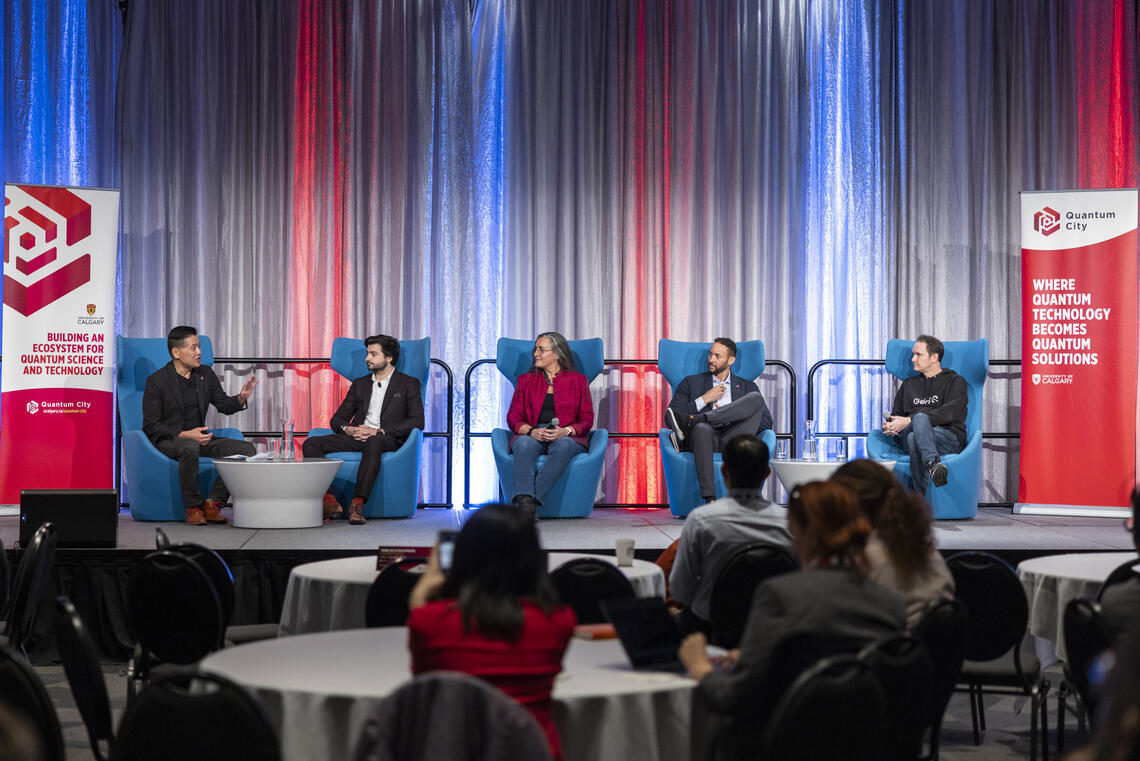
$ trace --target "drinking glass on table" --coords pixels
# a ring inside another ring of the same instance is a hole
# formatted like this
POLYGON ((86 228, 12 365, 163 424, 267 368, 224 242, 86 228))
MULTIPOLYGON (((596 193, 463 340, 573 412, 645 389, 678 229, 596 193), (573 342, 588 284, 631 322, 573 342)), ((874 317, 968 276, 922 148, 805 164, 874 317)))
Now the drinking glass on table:
POLYGON ((775 460, 789 460, 790 444, 788 439, 778 438, 776 442, 775 460))

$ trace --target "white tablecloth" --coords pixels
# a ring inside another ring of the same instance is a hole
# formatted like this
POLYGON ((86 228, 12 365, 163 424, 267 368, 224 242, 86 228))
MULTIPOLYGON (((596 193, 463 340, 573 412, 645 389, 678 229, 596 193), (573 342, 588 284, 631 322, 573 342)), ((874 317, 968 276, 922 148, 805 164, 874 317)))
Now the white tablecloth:
MULTIPOLYGON (((779 460, 771 459, 770 466, 786 492, 790 493, 796 486, 810 482, 827 480, 840 467, 846 463, 832 460, 816 461, 808 461, 800 459, 788 460, 779 460)), ((878 463, 888 470, 893 471, 896 462, 892 461, 871 460, 878 463)))
MULTIPOLYGON (((399 627, 318 633, 258 642, 218 651, 202 661, 200 669, 225 676, 252 690, 262 700, 280 736, 284 761, 349 758, 366 720, 382 699, 411 677, 406 628, 399 627)), ((640 759, 679 761, 689 758, 691 695, 694 682, 686 677, 660 672, 633 672, 617 640, 588 641, 575 639, 571 642, 554 689, 554 714, 566 761, 633 761, 640 759)))
POLYGON ((1113 552, 1109 553, 1078 553, 1047 556, 1029 559, 1018 565, 1017 571, 1025 590, 1029 605, 1029 630, 1034 636, 1052 642, 1057 657, 1064 660, 1066 656, 1063 639, 1063 614, 1065 606, 1070 600, 1083 597, 1094 598, 1103 582, 1114 568, 1130 560, 1135 561, 1139 556, 1134 552, 1113 552))
MULTIPOLYGON (((369 589, 378 573, 375 569, 376 557, 372 555, 337 559, 299 565, 292 570, 288 581, 279 629, 279 636, 327 631, 363 628, 365 624, 365 606, 369 589)), ((656 564, 635 559, 632 567, 618 567, 629 579, 638 597, 665 597, 665 576, 656 564)), ((592 557, 616 564, 615 558, 575 553, 551 552, 548 556, 548 567, 552 570, 574 559, 592 557)))

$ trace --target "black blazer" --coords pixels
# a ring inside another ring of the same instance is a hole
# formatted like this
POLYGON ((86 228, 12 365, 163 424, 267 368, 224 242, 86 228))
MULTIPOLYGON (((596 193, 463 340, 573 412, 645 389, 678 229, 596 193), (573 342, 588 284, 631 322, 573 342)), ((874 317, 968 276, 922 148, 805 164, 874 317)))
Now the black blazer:
MULTIPOLYGON (((697 414, 696 400, 706 392, 713 388, 713 374, 707 371, 685 377, 676 388, 669 405, 677 416, 697 414)), ((731 392, 733 400, 739 399, 747 393, 760 391, 755 383, 730 373, 731 392)), ((773 427, 773 420, 765 401, 761 425, 756 433, 773 427)))
POLYGON ((822 657, 843 653, 853 654, 867 644, 884 637, 902 633, 906 624, 906 607, 900 595, 842 567, 826 567, 787 573, 764 581, 756 588, 740 644, 740 656, 735 666, 727 672, 715 669, 703 678, 696 689, 708 710, 725 718, 717 742, 717 758, 757 757, 765 722, 783 694, 801 671, 822 657))
MULTIPOLYGON (((401 442, 405 441, 415 428, 424 429, 425 421, 419 380, 398 371, 392 374, 382 405, 380 427, 389 435, 401 442)), ((345 425, 361 425, 366 419, 373 386, 372 374, 354 379, 343 401, 331 418, 331 428, 337 433, 345 425)))
MULTIPOLYGON (((153 443, 177 437, 184 430, 180 380, 172 360, 148 377, 144 391, 142 404, 143 414, 143 431, 153 443)), ((204 422, 210 403, 222 414, 229 415, 246 409, 247 404, 239 401, 237 395, 229 396, 225 394, 215 373, 209 365, 191 369, 191 379, 196 381, 199 409, 204 422)))

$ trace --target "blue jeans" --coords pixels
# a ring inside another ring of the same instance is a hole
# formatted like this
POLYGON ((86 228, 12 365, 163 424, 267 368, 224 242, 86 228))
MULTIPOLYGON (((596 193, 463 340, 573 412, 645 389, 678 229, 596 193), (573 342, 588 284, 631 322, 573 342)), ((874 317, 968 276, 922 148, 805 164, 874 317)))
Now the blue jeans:
POLYGON ((940 460, 940 455, 958 453, 963 449, 956 435, 947 428, 932 425, 926 413, 917 413, 911 417, 911 423, 894 437, 896 446, 909 454, 911 470, 911 481, 914 489, 921 494, 925 493, 929 480, 927 471, 930 465, 940 460))
POLYGON ((544 501, 558 480, 565 471, 573 457, 586 451, 585 447, 569 437, 563 437, 550 442, 541 442, 529 436, 520 436, 514 440, 511 450, 515 458, 514 467, 514 479, 515 495, 532 495, 540 504, 544 501), (536 463, 541 454, 547 454, 546 460, 536 474, 536 463))

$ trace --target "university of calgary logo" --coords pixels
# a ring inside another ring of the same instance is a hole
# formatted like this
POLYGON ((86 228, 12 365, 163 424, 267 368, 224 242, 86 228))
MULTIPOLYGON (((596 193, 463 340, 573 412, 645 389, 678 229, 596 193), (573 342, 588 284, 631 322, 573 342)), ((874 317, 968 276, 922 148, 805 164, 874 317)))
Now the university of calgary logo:
POLYGON ((1047 206, 1034 214, 1033 221, 1034 230, 1045 236, 1050 235, 1058 230, 1060 226, 1060 213, 1047 206))
POLYGON ((87 304, 86 309, 88 315, 93 316, 96 311, 96 304, 87 304))
POLYGON ((30 201, 25 205, 14 203, 12 198, 5 197, 3 302, 25 316, 29 316, 73 291, 91 279, 91 254, 81 249, 91 236, 92 218, 91 205, 69 190, 57 187, 16 186, 30 201))

